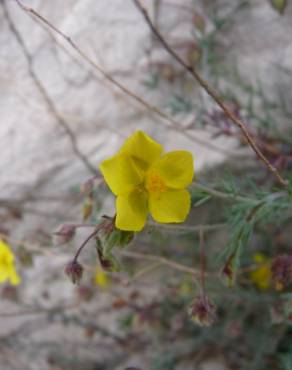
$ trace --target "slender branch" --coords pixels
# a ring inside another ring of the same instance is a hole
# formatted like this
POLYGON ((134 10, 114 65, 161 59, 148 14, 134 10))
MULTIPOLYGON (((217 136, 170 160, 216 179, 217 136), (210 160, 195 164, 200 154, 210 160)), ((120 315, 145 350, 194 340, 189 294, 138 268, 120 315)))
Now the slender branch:
POLYGON ((181 127, 180 123, 160 110, 156 107, 150 104, 115 79, 95 62, 67 35, 61 31, 54 25, 40 14, 32 8, 26 6, 19 0, 14 0, 22 10, 29 14, 32 18, 36 20, 42 25, 44 25, 53 31, 57 34, 71 46, 89 65, 96 70, 107 80, 128 96, 137 102, 145 108, 151 112, 155 113, 159 117, 168 123, 167 127, 185 136, 189 139, 212 150, 225 155, 234 155, 235 153, 219 147, 200 138, 185 130, 181 127))
POLYGON ((92 238, 96 235, 99 230, 101 226, 102 225, 97 225, 92 233, 89 234, 89 235, 84 241, 78 249, 73 259, 73 261, 75 261, 76 262, 79 256, 83 249, 92 238))
POLYGON ((27 61, 29 73, 30 76, 34 82, 39 92, 46 104, 51 114, 62 128, 65 132, 70 141, 73 151, 76 155, 83 163, 92 174, 97 175, 99 174, 95 166, 91 164, 87 157, 82 152, 79 148, 77 140, 75 133, 71 130, 70 126, 65 119, 61 115, 58 111, 53 101, 47 92, 45 87, 40 79, 35 72, 33 66, 33 58, 28 49, 20 33, 17 29, 10 15, 5 1, 1 1, 1 2, 8 25, 11 31, 15 37, 27 61))
POLYGON ((201 286, 200 286, 202 294, 203 299, 207 298, 206 297, 205 278, 206 265, 206 261, 204 247, 204 233, 202 229, 199 232, 199 244, 200 262, 200 280, 201 286))
POLYGON ((65 323, 70 322, 79 326, 83 327, 89 327, 95 332, 96 332, 105 337, 107 337, 113 340, 118 344, 123 346, 124 347, 126 341, 121 336, 116 334, 111 331, 106 327, 100 326, 96 321, 96 316, 94 321, 92 322, 93 321, 84 320, 81 315, 68 315, 65 314, 61 315, 50 318, 53 321, 58 321, 62 322, 63 321, 65 323))
MULTIPOLYGON (((246 202, 253 203, 256 205, 263 202, 263 199, 255 199, 238 195, 230 193, 223 192, 209 187, 205 185, 195 182, 191 184, 192 189, 193 188, 197 188, 197 189, 207 193, 208 194, 219 199, 226 200, 231 200, 241 202, 246 202)), ((287 196, 288 193, 285 191, 280 191, 278 192, 272 193, 267 196, 265 200, 273 201, 280 198, 287 196)))
POLYGON ((78 302, 73 302, 65 305, 47 308, 48 307, 36 307, 26 308, 21 311, 13 312, 0 312, 0 317, 2 318, 15 317, 34 315, 40 315, 54 313, 58 311, 61 311, 73 309, 79 308, 78 307, 80 303, 78 302))
POLYGON ((191 188, 195 188, 213 196, 213 197, 225 200, 232 200, 241 202, 245 202, 258 203, 259 200, 234 194, 231 194, 214 189, 202 184, 198 183, 199 182, 195 182, 191 184, 191 188))
POLYGON ((159 261, 157 262, 155 262, 149 265, 148 265, 140 270, 138 270, 138 272, 130 278, 130 283, 132 283, 137 280, 141 278, 141 277, 158 268, 161 266, 161 262, 159 261))
POLYGON ((288 181, 284 179, 278 171, 277 168, 272 165, 266 157, 261 151, 255 142, 251 134, 244 123, 228 108, 222 100, 218 93, 210 86, 208 82, 203 79, 193 66, 187 64, 172 48, 154 25, 145 7, 141 4, 139 0, 133 0, 134 3, 143 16, 148 25, 153 33, 161 43, 165 49, 184 69, 188 71, 191 75, 217 104, 223 111, 226 115, 242 132, 247 142, 256 154, 260 160, 264 163, 267 168, 276 178, 279 183, 284 187, 288 187, 288 181))
POLYGON ((200 275, 200 271, 190 267, 184 265, 174 261, 168 259, 168 258, 156 255, 153 255, 136 252, 128 251, 121 251, 121 255, 122 255, 128 258, 153 261, 158 263, 159 262, 164 265, 168 266, 179 271, 188 273, 193 275, 198 276, 200 275))
POLYGON ((161 229, 172 230, 176 232, 200 232, 201 230, 206 231, 211 231, 220 229, 225 227, 227 225, 224 223, 213 224, 207 225, 187 225, 167 224, 159 224, 155 222, 149 221, 148 221, 147 225, 157 227, 155 228, 161 229))

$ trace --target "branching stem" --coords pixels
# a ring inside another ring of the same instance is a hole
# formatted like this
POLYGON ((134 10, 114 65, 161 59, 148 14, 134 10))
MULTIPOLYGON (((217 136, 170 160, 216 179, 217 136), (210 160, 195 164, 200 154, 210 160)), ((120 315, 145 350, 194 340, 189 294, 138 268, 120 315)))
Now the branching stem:
POLYGON ((77 53, 84 60, 94 69, 98 71, 105 79, 115 86, 125 94, 151 112, 155 113, 155 115, 168 122, 167 127, 183 135, 189 139, 212 150, 224 155, 234 155, 235 153, 219 147, 203 139, 198 137, 182 127, 180 123, 167 114, 147 102, 114 78, 84 52, 73 40, 40 14, 32 8, 26 6, 19 0, 14 0, 22 10, 29 14, 34 19, 38 21, 42 25, 44 25, 58 35, 70 45, 77 53))
POLYGON ((283 187, 287 188, 288 184, 288 181, 284 179, 278 171, 277 168, 272 165, 266 157, 261 151, 255 142, 251 134, 242 120, 235 115, 225 104, 222 100, 218 93, 210 86, 208 82, 203 79, 193 66, 187 64, 172 48, 164 38, 155 26, 152 21, 147 11, 144 7, 139 0, 132 0, 137 7, 143 16, 150 28, 153 33, 161 43, 165 50, 188 72, 200 85, 207 93, 217 104, 231 121, 241 130, 247 142, 256 154, 260 160, 264 163, 268 170, 275 176, 277 180, 283 187))

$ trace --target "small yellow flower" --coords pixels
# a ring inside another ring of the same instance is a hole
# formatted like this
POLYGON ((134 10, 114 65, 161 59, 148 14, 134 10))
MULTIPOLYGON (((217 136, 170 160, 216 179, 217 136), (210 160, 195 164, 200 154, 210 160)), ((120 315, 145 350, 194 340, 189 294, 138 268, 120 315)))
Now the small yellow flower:
POLYGON ((97 267, 94 278, 94 283, 100 287, 100 288, 105 289, 107 288, 110 283, 109 280, 108 276, 104 273, 104 271, 98 268, 97 267))
POLYGON ((258 253, 254 255, 253 259, 257 266, 255 270, 250 273, 250 280, 261 290, 266 290, 270 288, 271 284, 272 273, 271 270, 271 262, 269 258, 264 255, 260 253, 258 253))
POLYGON ((191 183, 194 175, 193 160, 192 154, 187 151, 174 151, 164 154, 162 146, 140 130, 129 137, 116 155, 106 160, 100 165, 100 169, 111 191, 117 196, 116 203, 116 227, 121 230, 136 231, 142 230, 146 222, 148 212, 150 212, 154 220, 161 223, 179 223, 185 221, 190 209, 190 194, 185 188, 191 183))
POLYGON ((0 239, 0 283, 6 282, 8 279, 12 285, 16 285, 20 284, 20 278, 15 269, 14 256, 8 244, 4 242, 4 241, 0 239))

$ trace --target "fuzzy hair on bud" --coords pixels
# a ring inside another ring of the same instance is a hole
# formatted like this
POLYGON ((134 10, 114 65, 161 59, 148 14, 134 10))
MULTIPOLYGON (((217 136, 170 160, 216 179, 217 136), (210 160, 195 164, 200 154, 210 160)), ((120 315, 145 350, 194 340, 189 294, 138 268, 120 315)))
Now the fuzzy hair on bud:
POLYGON ((65 269, 65 273, 72 282, 74 284, 78 284, 82 278, 83 272, 83 268, 81 264, 77 261, 73 260, 66 265, 65 269))
POLYGON ((189 308, 189 315, 191 316, 192 320, 196 322, 198 325, 203 326, 211 326, 216 320, 216 308, 215 304, 211 301, 211 299, 205 296, 201 295, 200 295, 196 297, 192 303, 189 308))
POLYGON ((76 230, 76 226, 75 225, 67 224, 63 224, 65 225, 61 225, 53 234, 53 244, 56 245, 62 245, 67 243, 73 239, 75 235, 76 230))

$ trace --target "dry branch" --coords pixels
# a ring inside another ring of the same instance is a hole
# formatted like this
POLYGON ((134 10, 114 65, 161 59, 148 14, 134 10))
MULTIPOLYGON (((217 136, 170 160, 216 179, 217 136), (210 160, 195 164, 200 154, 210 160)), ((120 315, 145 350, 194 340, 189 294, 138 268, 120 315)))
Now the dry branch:
POLYGON ((284 179, 278 171, 277 168, 272 165, 266 157, 261 151, 258 147, 253 138, 251 134, 244 123, 228 108, 222 100, 218 93, 210 86, 208 82, 203 79, 193 66, 187 64, 172 48, 158 30, 153 23, 145 7, 141 4, 139 0, 132 0, 137 7, 143 16, 146 22, 150 28, 153 33, 161 43, 165 50, 188 72, 200 85, 207 93, 218 105, 226 115, 242 132, 247 142, 256 154, 260 160, 264 163, 267 168, 276 178, 279 183, 284 187, 288 187, 288 181, 284 179))
POLYGON ((148 110, 168 123, 166 127, 167 127, 183 135, 192 141, 197 143, 221 154, 228 155, 234 155, 235 153, 219 147, 201 138, 199 138, 183 128, 180 123, 156 107, 150 104, 143 99, 114 78, 87 55, 72 39, 72 38, 65 34, 48 20, 32 8, 26 6, 19 0, 14 0, 23 11, 30 15, 33 19, 38 21, 42 25, 53 31, 69 44, 89 65, 96 70, 108 81, 115 86, 125 94, 148 110))

